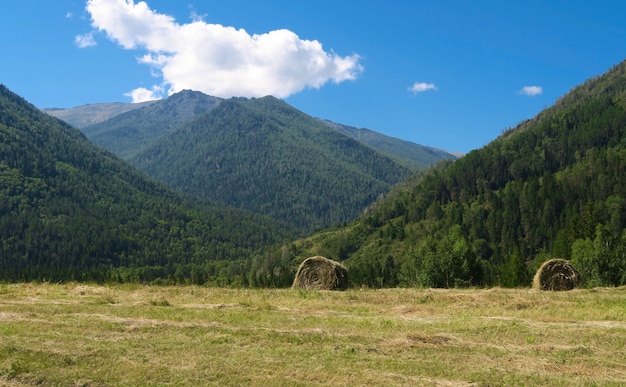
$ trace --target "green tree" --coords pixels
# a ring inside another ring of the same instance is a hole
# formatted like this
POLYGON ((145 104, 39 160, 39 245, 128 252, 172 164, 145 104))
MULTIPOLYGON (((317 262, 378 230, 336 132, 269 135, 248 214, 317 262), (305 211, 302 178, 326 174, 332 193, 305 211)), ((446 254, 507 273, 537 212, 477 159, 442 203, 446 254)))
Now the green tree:
POLYGON ((402 270, 401 277, 404 284, 410 286, 438 287, 445 288, 478 285, 482 284, 482 268, 478 256, 461 231, 461 226, 454 226, 446 236, 439 240, 428 238, 419 245, 412 257, 405 265, 402 270))

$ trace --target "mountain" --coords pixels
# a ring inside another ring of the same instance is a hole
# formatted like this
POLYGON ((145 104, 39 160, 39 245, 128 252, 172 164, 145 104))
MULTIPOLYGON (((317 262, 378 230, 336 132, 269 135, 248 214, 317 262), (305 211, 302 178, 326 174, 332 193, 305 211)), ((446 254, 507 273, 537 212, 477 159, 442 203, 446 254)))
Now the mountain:
POLYGON ((140 152, 183 124, 192 120, 196 117, 209 111, 219 105, 221 99, 209 96, 199 92, 184 90, 165 99, 150 104, 140 109, 135 109, 115 116, 105 121, 84 127, 81 130, 90 140, 110 150, 123 159, 128 159, 140 152))
POLYGON ((237 210, 218 207, 187 198, 132 168, 109 152, 88 141, 82 133, 65 123, 40 111, 4 86, 0 86, 0 281, 61 280, 118 281, 159 281, 227 284, 233 281, 245 282, 248 273, 237 277, 228 273, 242 269, 259 248, 279 242, 293 235, 273 220, 237 210))
POLYGON ((448 159, 456 159, 457 155, 449 152, 421 145, 384 135, 369 129, 363 128, 357 128, 332 122, 328 120, 320 120, 323 122, 342 133, 360 142, 368 145, 394 158, 400 163, 414 170, 422 170, 443 160, 448 159))
POLYGON ((69 109, 55 108, 47 108, 42 110, 47 113, 62 120, 79 129, 84 127, 102 122, 123 113, 148 106, 156 101, 149 101, 147 102, 130 104, 117 102, 115 103, 102 103, 85 105, 69 109))
POLYGON ((453 162, 446 162, 408 179, 367 209, 359 219, 345 227, 327 230, 285 247, 296 262, 309 255, 324 255, 344 262, 354 283, 375 286, 413 285, 443 287, 481 285, 521 286, 529 284, 531 276, 541 262, 553 257, 571 259, 587 285, 618 286, 626 283, 626 121, 626 61, 573 89, 553 106, 506 132, 483 148, 476 150, 453 162))
MULTIPOLYGON (((138 150, 155 141, 184 123, 214 108, 222 100, 196 91, 184 90, 163 100, 132 104, 120 103, 105 103, 85 105, 69 109, 47 108, 42 110, 80 129, 94 142, 112 151, 123 159, 128 159, 138 150), (140 109, 141 111, 128 114, 123 114, 140 109), (151 105, 149 109, 141 109, 151 105)), ((414 170, 422 170, 444 159, 455 159, 461 155, 405 141, 381 134, 372 130, 363 128, 359 129, 327 120, 318 119, 332 128, 395 159, 404 166, 414 170)))
POLYGON ((318 228, 353 220, 369 204, 396 184, 410 175, 412 171, 385 155, 337 131, 272 96, 250 100, 238 98, 223 101, 215 108, 178 128, 129 160, 132 165, 177 189, 192 195, 211 199, 222 204, 266 215, 287 223, 300 232, 306 233, 318 228))
POLYGON ((121 114, 100 123, 81 128, 88 138, 113 152, 153 177, 161 180, 181 191, 217 201, 222 204, 264 214, 286 222, 305 234, 317 228, 353 220, 363 208, 415 170, 423 169, 435 162, 455 156, 365 130, 360 130, 315 119, 272 97, 249 100, 242 98, 224 100, 193 91, 185 90, 148 106, 121 114), (229 166, 228 170, 221 169, 218 174, 208 172, 213 166, 205 166, 208 160, 219 156, 229 166), (234 113, 229 108, 217 108, 226 101, 231 107, 236 105, 243 108, 234 113), (255 132, 257 137, 236 136, 232 133, 255 132), (352 148, 353 158, 348 160, 342 147, 352 148), (373 169, 369 154, 381 165, 373 169), (340 178, 350 185, 341 188, 340 178), (247 129, 237 132, 243 121, 247 129), (275 128, 269 133, 267 123, 275 128), (196 129, 189 136, 191 125, 196 129), (313 139, 318 133, 326 133, 313 139))

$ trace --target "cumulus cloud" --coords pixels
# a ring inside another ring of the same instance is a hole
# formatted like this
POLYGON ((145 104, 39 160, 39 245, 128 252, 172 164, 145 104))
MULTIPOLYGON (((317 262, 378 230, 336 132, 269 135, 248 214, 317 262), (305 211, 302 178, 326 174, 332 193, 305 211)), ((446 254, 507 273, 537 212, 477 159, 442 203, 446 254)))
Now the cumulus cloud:
POLYGON ((164 93, 163 87, 159 86, 154 86, 150 89, 140 87, 133 90, 123 95, 127 96, 132 98, 133 103, 137 103, 155 100, 161 99, 164 93))
POLYGON ((524 86, 518 93, 522 95, 531 96, 541 95, 543 92, 543 90, 541 86, 524 86))
POLYGON ((97 45, 97 43, 94 38, 93 33, 94 32, 92 32, 81 35, 76 35, 74 41, 75 45, 79 47, 79 48, 83 48, 95 46, 97 45))
POLYGON ((92 19, 92 25, 96 30, 105 32, 108 38, 126 49, 144 50, 145 54, 139 58, 139 62, 150 66, 154 74, 163 79, 161 83, 151 89, 139 88, 128 93, 133 99, 149 95, 153 99, 162 88, 161 97, 185 89, 198 90, 214 96, 223 97, 239 96, 258 97, 270 94, 280 98, 286 97, 307 88, 319 88, 329 82, 337 83, 355 79, 363 69, 356 54, 342 57, 331 51, 325 51, 318 40, 301 40, 294 32, 284 29, 251 35, 243 29, 208 23, 196 15, 190 23, 178 24, 173 17, 153 11, 145 1, 123 0, 88 0, 86 8, 92 19))
POLYGON ((431 90, 437 90, 437 89, 436 85, 432 83, 416 82, 410 87, 409 86, 409 90, 416 94, 419 93, 425 92, 431 90))

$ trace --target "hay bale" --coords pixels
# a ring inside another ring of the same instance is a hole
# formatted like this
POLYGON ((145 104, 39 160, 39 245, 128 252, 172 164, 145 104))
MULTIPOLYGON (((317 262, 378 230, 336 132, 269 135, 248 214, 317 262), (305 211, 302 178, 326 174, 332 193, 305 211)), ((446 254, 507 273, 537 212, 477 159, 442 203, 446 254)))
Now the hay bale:
POLYGON ((533 281, 533 289, 538 290, 560 291, 571 290, 577 287, 580 281, 580 274, 569 262, 563 259, 552 259, 543 263, 535 275, 533 281))
POLYGON ((306 259, 302 262, 297 271, 292 287, 307 290, 345 290, 348 286, 348 273, 346 268, 339 263, 321 256, 314 256, 306 259))

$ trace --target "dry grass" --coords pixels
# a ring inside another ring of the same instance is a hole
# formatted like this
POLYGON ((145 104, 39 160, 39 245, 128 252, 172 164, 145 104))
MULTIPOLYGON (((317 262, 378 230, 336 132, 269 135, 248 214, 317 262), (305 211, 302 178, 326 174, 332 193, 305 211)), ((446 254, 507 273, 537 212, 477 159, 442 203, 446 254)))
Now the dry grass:
POLYGON ((526 289, 454 290, 409 289, 328 291, 310 292, 295 290, 238 290, 196 287, 92 286, 75 284, 53 285, 0 285, 0 385, 263 385, 386 385, 470 386, 493 385, 624 385, 626 381, 626 310, 623 306, 626 288, 541 292, 526 289))

